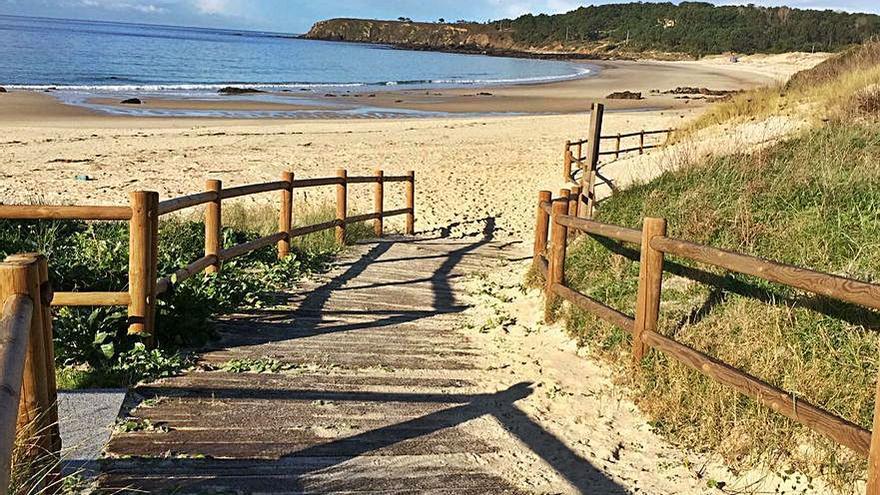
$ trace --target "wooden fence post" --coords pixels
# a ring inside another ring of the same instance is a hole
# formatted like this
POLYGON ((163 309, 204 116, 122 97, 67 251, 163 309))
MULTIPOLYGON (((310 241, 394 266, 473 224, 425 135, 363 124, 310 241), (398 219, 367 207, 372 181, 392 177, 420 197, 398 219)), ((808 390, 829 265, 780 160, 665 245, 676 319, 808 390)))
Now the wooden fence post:
POLYGON ((344 245, 346 236, 346 227, 345 223, 347 216, 347 170, 343 169, 337 169, 337 177, 341 180, 337 185, 337 195, 336 218, 338 222, 336 229, 336 240, 339 245, 344 245))
POLYGON ((128 290, 131 301, 128 306, 128 334, 144 336, 147 332, 147 318, 150 286, 149 279, 152 272, 150 268, 150 210, 151 200, 148 191, 135 191, 128 195, 131 202, 131 219, 128 225, 128 290))
MULTIPOLYGON (((44 256, 40 256, 38 260, 40 288, 40 306, 42 310, 43 336, 45 352, 46 370, 48 393, 48 413, 47 420, 51 442, 50 450, 56 461, 60 460, 60 454, 62 450, 62 441, 60 433, 58 409, 57 386, 55 361, 53 319, 51 305, 54 294, 49 278, 48 259, 44 256)), ((52 467, 53 474, 56 478, 60 476, 60 465, 52 467)))
POLYGON ((550 191, 540 191, 538 197, 538 202, 534 243, 533 253, 534 257, 534 263, 538 263, 541 255, 543 255, 547 248, 550 215, 542 208, 542 204, 552 201, 552 194, 550 191))
MULTIPOLYGON (((281 191, 281 201, 279 215, 279 233, 288 233, 292 228, 293 202, 293 189, 294 173, 289 171, 284 171, 281 175, 281 180, 286 182, 290 185, 281 191)), ((278 259, 283 259, 290 255, 290 238, 288 237, 278 241, 277 245, 278 259)))
POLYGON ((621 145, 621 135, 619 132, 616 137, 615 158, 615 159, 619 159, 620 155, 621 145))
POLYGON ((376 169, 375 172, 376 180, 374 192, 374 211, 378 216, 374 221, 374 234, 377 238, 381 238, 383 236, 384 228, 384 224, 382 216, 384 212, 384 171, 380 169, 376 169))
POLYGON ((553 289, 554 284, 564 284, 564 267, 566 254, 567 236, 567 227, 562 225, 557 221, 559 217, 567 214, 570 191, 564 188, 560 193, 560 198, 553 202, 551 222, 552 226, 552 236, 549 248, 550 252, 545 291, 545 310, 544 321, 549 322, 553 320, 553 311, 556 299, 553 289))
POLYGON ((407 174, 408 179, 406 187, 406 207, 409 211, 406 215, 406 220, 405 231, 406 235, 414 235, 415 209, 415 172, 410 170, 407 174))
POLYGON ((564 156, 563 179, 567 181, 571 180, 572 170, 572 155, 570 150, 571 144, 569 140, 566 140, 564 148, 564 156))
POLYGON ((592 213, 594 208, 595 196, 595 174, 598 167, 602 127, 604 112, 604 105, 600 103, 593 103, 591 111, 590 128, 588 138, 588 153, 580 184, 582 193, 586 198, 582 214, 588 218, 592 218, 592 213))
POLYGON ((645 136, 645 131, 643 130, 642 129, 639 135, 640 139, 639 146, 639 154, 642 155, 644 154, 645 136))
POLYGON ((866 487, 866 495, 880 495, 880 374, 878 374, 878 380, 876 386, 872 434, 868 459, 868 477, 866 487))
MULTIPOLYGON (((581 192, 579 186, 572 186, 570 196, 569 194, 568 210, 567 215, 577 217, 580 208, 581 198, 581 192)), ((576 238, 579 232, 575 229, 568 234, 571 241, 576 238)))
POLYGON ((218 273, 221 268, 221 261, 219 257, 222 246, 222 201, 220 197, 222 190, 222 181, 218 180, 206 180, 206 191, 211 192, 216 192, 217 196, 216 200, 206 204, 205 211, 205 255, 209 256, 213 255, 217 258, 217 262, 205 268, 205 272, 209 274, 218 273))
POLYGON ((147 308, 145 326, 145 330, 148 335, 146 345, 150 348, 154 348, 157 342, 155 331, 157 308, 158 261, 159 247, 159 196, 158 192, 148 192, 148 218, 149 232, 148 243, 149 249, 148 266, 149 268, 147 282, 147 308))
POLYGON ((0 307, 5 310, 15 310, 17 314, 3 314, 2 334, 0 334, 0 354, 4 359, 4 365, 0 371, 0 444, 0 491, 7 492, 13 451, 4 447, 13 445, 17 429, 23 424, 28 425, 31 417, 36 417, 38 404, 35 399, 36 384, 29 353, 29 340, 37 305, 30 293, 30 280, 38 279, 37 268, 33 263, 12 262, 0 264, 0 307))
POLYGON ((657 332, 662 285, 664 253, 651 247, 650 242, 655 237, 661 237, 666 235, 667 223, 665 219, 645 217, 643 224, 639 274, 639 282, 637 296, 635 321, 632 350, 634 363, 638 363, 645 357, 646 347, 643 336, 645 332, 657 332))
MULTIPOLYGON (((47 340, 47 331, 51 332, 51 317, 47 307, 51 299, 51 293, 48 287, 41 279, 41 268, 47 263, 44 255, 30 253, 14 255, 7 258, 6 263, 21 268, 10 273, 18 279, 5 280, 1 283, 11 286, 12 294, 24 287, 32 303, 32 314, 28 333, 21 393, 16 428, 25 431, 24 435, 34 438, 33 447, 27 454, 34 461, 55 463, 46 456, 57 456, 61 451, 55 449, 56 445, 60 446, 60 438, 56 438, 57 409, 55 407, 57 392, 49 387, 55 387, 54 368, 52 342, 47 340), (53 375, 50 380, 48 372, 51 368, 53 375)), ((9 293, 10 289, 5 288, 0 292, 9 293)), ((49 476, 42 484, 51 481, 49 476)))

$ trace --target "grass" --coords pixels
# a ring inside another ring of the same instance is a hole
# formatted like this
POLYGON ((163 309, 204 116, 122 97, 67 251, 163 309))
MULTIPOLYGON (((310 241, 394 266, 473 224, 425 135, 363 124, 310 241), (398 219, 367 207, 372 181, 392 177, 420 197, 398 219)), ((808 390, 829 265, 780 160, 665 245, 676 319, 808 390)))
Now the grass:
MULTIPOLYGON (((667 217, 671 236, 868 281, 880 281, 880 143, 880 131, 870 124, 832 122, 755 154, 731 156, 683 166, 648 183, 630 188, 602 203, 597 217, 604 222, 639 228, 643 216, 667 217)), ((782 286, 673 258, 668 260, 661 311, 660 331, 856 423, 871 429, 877 371, 879 315, 859 308, 812 297, 782 286)), ((720 452, 732 466, 792 466, 813 476, 822 475, 843 492, 864 474, 865 462, 849 450, 654 352, 635 370, 630 366, 629 335, 577 309, 565 307, 568 330, 591 351, 613 363, 620 380, 632 386, 639 406, 652 418, 654 427, 685 447, 720 452)), ((570 249, 565 274, 573 288, 634 315, 639 255, 624 245, 582 237, 570 249)))
MULTIPOLYGON (((147 350, 138 338, 126 335, 126 308, 58 308, 54 324, 59 387, 64 389, 123 386, 148 378, 168 376, 192 364, 179 350, 185 348, 197 348, 213 337, 213 319, 218 315, 243 307, 272 304, 274 291, 288 289, 304 274, 322 269, 343 247, 337 244, 333 230, 329 230, 295 239, 292 243, 292 256, 279 261, 273 248, 269 247, 225 263, 220 274, 195 277, 175 287, 173 292, 159 301, 156 334, 159 349, 147 350)), ((128 235, 125 223, 60 221, 54 222, 1 221, 0 226, 0 256, 21 252, 42 252, 48 256, 53 287, 58 291, 125 291, 127 286, 128 235)), ((169 217, 160 224, 159 272, 166 275, 202 256, 204 228, 199 217, 169 217)), ((231 202, 224 210, 223 244, 228 247, 274 232, 277 227, 277 210, 269 205, 247 207, 231 202)), ((327 221, 335 216, 330 207, 313 207, 296 212, 297 224, 304 225, 327 221)), ((353 242, 373 235, 369 224, 355 224, 347 228, 348 241, 353 242)))

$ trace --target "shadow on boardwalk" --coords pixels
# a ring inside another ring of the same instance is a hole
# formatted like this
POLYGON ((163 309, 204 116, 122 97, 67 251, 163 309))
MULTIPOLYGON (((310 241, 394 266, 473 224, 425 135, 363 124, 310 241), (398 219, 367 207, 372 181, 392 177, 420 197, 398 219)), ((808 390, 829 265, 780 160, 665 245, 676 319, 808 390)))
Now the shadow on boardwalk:
MULTIPOLYGON (((494 219, 488 218, 481 235, 474 241, 451 240, 444 236, 371 242, 361 247, 359 256, 342 262, 324 283, 285 297, 291 310, 274 309, 237 316, 225 322, 223 345, 205 355, 207 360, 224 360, 232 353, 268 353, 288 362, 309 362, 316 355, 333 357, 346 371, 308 374, 231 376, 223 372, 191 373, 137 389, 142 398, 162 398, 157 406, 133 412, 169 428, 165 433, 116 434, 107 450, 111 455, 127 457, 103 460, 102 488, 187 493, 319 493, 351 492, 380 493, 529 493, 511 484, 486 465, 508 458, 507 470, 518 469, 510 458, 525 446, 579 492, 595 494, 629 493, 531 419, 515 403, 535 392, 529 383, 517 383, 499 392, 472 393, 477 384, 465 378, 479 372, 478 357, 450 327, 449 317, 464 310, 452 281, 477 268, 500 267, 497 258, 506 254, 494 245, 494 219), (474 421, 493 417, 501 434, 490 436, 474 435, 474 421), (349 432, 323 432, 324 423, 345 420, 359 424, 349 432), (362 370, 373 362, 405 371, 371 376, 362 370)), ((517 476, 529 480, 529 472, 517 476)))

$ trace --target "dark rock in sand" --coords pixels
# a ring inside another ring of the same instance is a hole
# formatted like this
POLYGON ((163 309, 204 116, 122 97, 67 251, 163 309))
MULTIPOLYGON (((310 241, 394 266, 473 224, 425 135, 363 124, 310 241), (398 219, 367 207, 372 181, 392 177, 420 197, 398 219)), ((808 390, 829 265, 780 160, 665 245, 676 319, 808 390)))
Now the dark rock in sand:
POLYGON ((493 94, 492 93, 484 92, 480 92, 476 94, 478 95, 476 96, 493 96, 493 94))
POLYGON ((4 87, 0 87, 0 93, 6 93, 7 91, 4 87))
POLYGON ((621 91, 623 92, 615 92, 610 94, 605 98, 609 99, 630 100, 640 100, 644 99, 641 92, 621 91))
POLYGON ((336 97, 337 95, 330 93, 328 93, 323 96, 327 97, 336 97))
POLYGON ((687 87, 677 87, 675 89, 663 92, 663 94, 686 95, 722 96, 738 93, 738 91, 730 90, 712 90, 707 88, 687 87))
POLYGON ((218 90, 218 94, 231 95, 237 95, 248 94, 263 93, 263 91, 251 88, 225 87, 218 90))
POLYGON ((119 103, 124 104, 139 105, 143 103, 139 98, 130 98, 122 101, 119 103))

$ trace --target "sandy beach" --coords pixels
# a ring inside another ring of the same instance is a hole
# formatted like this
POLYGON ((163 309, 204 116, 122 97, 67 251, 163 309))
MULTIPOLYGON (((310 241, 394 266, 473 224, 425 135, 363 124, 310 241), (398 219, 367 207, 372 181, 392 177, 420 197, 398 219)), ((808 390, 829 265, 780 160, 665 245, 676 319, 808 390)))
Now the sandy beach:
MULTIPOLYGON (((444 90, 442 96, 418 96, 409 91, 384 93, 375 100, 401 100, 399 107, 455 112, 481 112, 481 116, 397 119, 315 119, 309 120, 245 119, 141 118, 108 115, 61 103, 48 93, 12 92, 0 94, 0 149, 6 158, 0 166, 0 200, 6 204, 37 201, 53 204, 125 204, 128 190, 158 190, 163 199, 201 191, 206 178, 219 178, 230 186, 276 179, 283 170, 292 170, 301 178, 333 175, 337 168, 347 168, 351 175, 367 174, 380 167, 392 175, 415 169, 417 180, 417 227, 423 231, 460 224, 490 216, 497 217, 498 235, 519 239, 529 237, 534 197, 539 189, 557 190, 561 185, 562 144, 568 139, 579 139, 587 133, 589 103, 615 90, 643 91, 666 90, 685 85, 718 89, 736 89, 771 83, 824 59, 823 55, 790 54, 767 57, 746 58, 735 64, 719 57, 697 62, 605 62, 601 77, 552 84, 486 88, 491 97, 468 96, 474 89, 444 90), (538 112, 551 115, 491 116, 495 111, 538 112)), ((605 122, 606 133, 680 126, 705 108, 706 100, 676 100, 668 94, 635 102, 610 100, 605 122)), ((331 198, 329 190, 302 192, 299 201, 315 205, 331 198)), ((370 192, 351 193, 353 213, 370 208, 370 192)), ((389 188, 389 206, 402 201, 402 188, 389 188)), ((250 103, 231 97, 219 103, 245 109, 250 103)), ((169 99, 154 104, 179 108, 183 103, 169 99)), ((640 173, 624 170, 635 181, 640 173)))

